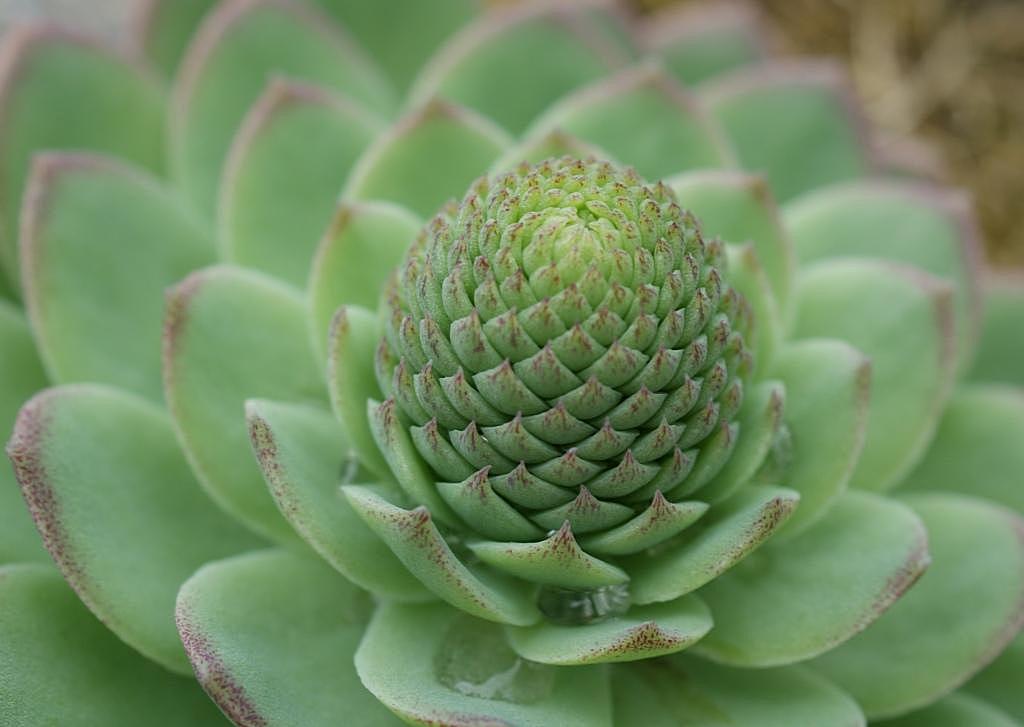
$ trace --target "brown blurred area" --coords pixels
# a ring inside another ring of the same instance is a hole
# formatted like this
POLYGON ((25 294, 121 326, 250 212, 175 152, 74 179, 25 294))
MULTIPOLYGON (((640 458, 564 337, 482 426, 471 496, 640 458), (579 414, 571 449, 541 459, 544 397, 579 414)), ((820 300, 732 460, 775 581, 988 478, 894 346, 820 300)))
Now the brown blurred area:
MULTIPOLYGON (((773 28, 781 53, 840 56, 848 62, 855 85, 872 120, 882 129, 897 136, 909 135, 939 149, 941 163, 935 173, 945 181, 970 189, 985 235, 991 261, 997 266, 1024 265, 1024 0, 753 0, 773 28)), ((711 3, 715 0, 634 0, 634 5, 646 10, 672 2, 711 3)))

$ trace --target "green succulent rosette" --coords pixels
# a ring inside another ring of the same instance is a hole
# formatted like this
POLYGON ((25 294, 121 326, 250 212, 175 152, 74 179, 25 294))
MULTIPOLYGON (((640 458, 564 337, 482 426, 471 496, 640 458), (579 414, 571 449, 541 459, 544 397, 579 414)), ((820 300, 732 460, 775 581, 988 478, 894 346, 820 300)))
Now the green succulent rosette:
POLYGON ((473 1, 150 0, 141 4, 135 35, 118 50, 51 26, 10 31, 0 53, 1 415, 12 430, 0 492, 0 723, 15 725, 387 725, 400 723, 451 725, 1012 725, 1024 720, 1024 486, 1024 284, 1018 274, 983 272, 968 201, 919 177, 905 155, 880 153, 839 71, 828 64, 772 60, 755 14, 738 4, 637 18, 605 2, 568 2, 479 7, 473 1))

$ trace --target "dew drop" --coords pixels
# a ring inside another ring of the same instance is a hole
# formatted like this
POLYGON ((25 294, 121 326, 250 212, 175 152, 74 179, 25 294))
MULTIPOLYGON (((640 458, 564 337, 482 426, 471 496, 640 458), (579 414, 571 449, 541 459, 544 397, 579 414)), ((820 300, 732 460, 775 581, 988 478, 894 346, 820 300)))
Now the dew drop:
POLYGON ((590 589, 569 589, 551 586, 543 586, 538 595, 538 607, 550 622, 559 625, 585 625, 599 622, 612 617, 625 614, 631 605, 631 600, 628 584, 618 584, 590 589))

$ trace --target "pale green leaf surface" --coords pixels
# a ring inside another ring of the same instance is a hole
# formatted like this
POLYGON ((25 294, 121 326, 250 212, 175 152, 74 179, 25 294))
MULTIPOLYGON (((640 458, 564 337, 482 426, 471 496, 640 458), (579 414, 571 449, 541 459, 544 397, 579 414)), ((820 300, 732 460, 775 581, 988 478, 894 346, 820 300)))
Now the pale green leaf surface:
POLYGON ((954 692, 924 708, 895 719, 871 722, 880 727, 1019 727, 1020 723, 999 709, 977 698, 961 692, 954 692))
POLYGON ((760 379, 763 373, 757 364, 770 361, 783 337, 786 325, 778 301, 775 297, 766 269, 753 242, 747 242, 741 245, 726 244, 728 265, 725 277, 730 285, 743 296, 753 314, 753 331, 746 342, 754 357, 754 375, 760 379))
POLYGON ((256 546, 260 542, 214 507, 193 478, 175 440, 173 429, 164 411, 136 395, 98 384, 79 384, 47 389, 23 407, 7 450, 44 543, 65 576, 89 608, 126 643, 171 670, 188 674, 189 667, 174 627, 173 606, 178 587, 202 563, 256 546))
POLYGON ((813 191, 790 202, 784 212, 787 229, 791 232, 797 254, 803 265, 834 257, 874 257, 912 265, 953 283, 958 360, 962 371, 969 366, 977 336, 981 312, 977 278, 981 254, 979 236, 972 219, 969 203, 964 197, 923 185, 882 180, 870 180, 813 191))
POLYGON ((795 538, 766 545, 700 591, 715 616, 715 629, 696 647, 700 653, 723 663, 746 667, 776 666, 805 660, 838 645, 869 625, 909 588, 929 564, 925 530, 919 518, 904 505, 871 493, 849 492, 842 495, 821 519, 795 538))
POLYGON ((871 389, 866 440, 850 484, 854 487, 875 490, 889 490, 918 461, 930 441, 947 398, 955 371, 955 354, 953 350, 951 291, 948 285, 919 270, 883 261, 846 258, 821 262, 802 271, 797 294, 796 338, 830 337, 842 339, 862 351, 871 361, 871 389))
MULTIPOLYGON (((8 302, 0 301, 0 411, 0 435, 5 439, 10 434, 19 408, 36 391, 46 386, 47 380, 37 354, 28 324, 20 310, 8 302)), ((49 562, 49 557, 44 548, 27 509, 13 472, 6 461, 0 464, 0 516, 4 525, 0 529, 0 564, 11 562, 49 562)))
POLYGON ((566 626, 543 622, 528 627, 505 627, 509 643, 520 656, 534 662, 557 665, 571 665, 642 660, 677 652, 687 648, 704 636, 712 627, 712 615, 704 603, 691 594, 669 602, 633 607, 627 614, 591 624, 566 626))
POLYGON ((444 202, 452 198, 461 199, 471 182, 481 175, 511 143, 511 138, 491 121, 468 110, 439 100, 430 100, 407 115, 369 147, 357 163, 344 190, 344 198, 352 200, 367 200, 376 199, 397 202, 423 218, 433 216, 444 202))
POLYGON ((381 294, 388 277, 400 264, 422 224, 419 218, 400 206, 384 202, 348 202, 339 207, 316 252, 309 278, 308 289, 310 301, 312 334, 323 360, 326 354, 326 343, 331 320, 339 306, 345 304, 375 310, 380 302, 381 294))
POLYGON ((989 273, 984 281, 984 308, 980 339, 973 368, 968 378, 981 381, 1006 382, 1024 386, 1024 336, 1020 335, 1024 327, 1024 274, 1019 271, 1009 271, 1002 273, 989 273))
POLYGON ((490 172, 497 173, 509 170, 522 162, 535 164, 547 159, 569 156, 581 159, 593 158, 618 163, 610 153, 590 143, 584 141, 559 129, 554 129, 534 135, 525 136, 504 152, 492 165, 490 172))
POLYGON ((143 171, 105 157, 76 154, 49 154, 37 157, 22 218, 22 260, 24 295, 43 361, 54 383, 90 381, 116 385, 158 402, 162 400, 160 335, 165 289, 195 269, 214 261, 213 244, 205 227, 169 188, 143 171))
POLYGON ((778 453, 767 462, 765 476, 782 481, 801 494, 800 506, 786 525, 783 537, 798 532, 824 514, 833 501, 844 492, 858 460, 865 439, 870 388, 871 363, 869 359, 850 345, 835 339, 807 339, 786 344, 771 361, 770 374, 784 381, 787 397, 783 419, 788 432, 788 440, 780 444, 778 453))
POLYGON ((700 520, 684 532, 677 541, 666 548, 653 553, 629 557, 622 561, 631 578, 630 588, 634 602, 641 604, 671 600, 697 589, 719 576, 758 548, 791 515, 799 500, 798 492, 772 487, 749 487, 742 489, 726 501, 713 508, 700 520))
POLYGON ((137 22, 139 36, 137 41, 147 59, 167 77, 173 77, 183 54, 191 38, 207 12, 217 4, 217 0, 145 0, 139 3, 137 22))
POLYGON ((997 384, 967 384, 954 391, 945 409, 934 439, 921 462, 900 484, 900 488, 909 490, 958 492, 985 498, 1024 514, 1024 446, 1024 390, 1017 387, 997 384))
POLYGON ((197 727, 227 724, 192 678, 173 675, 139 655, 114 637, 81 603, 55 570, 46 566, 21 564, 0 568, 0 696, 0 723, 10 727, 37 727, 41 725, 144 725, 176 727, 185 724, 197 727))
POLYGON ((812 725, 818 727, 863 727, 865 720, 856 703, 846 694, 825 680, 807 670, 793 666, 770 669, 734 669, 684 655, 676 655, 665 659, 615 666, 612 675, 615 724, 654 727, 789 727, 812 725))
POLYGON ((244 401, 252 397, 312 402, 323 402, 326 393, 307 332, 305 301, 298 292, 261 273, 221 265, 194 273, 169 292, 164 332, 164 391, 181 443, 201 483, 221 506, 258 532, 278 540, 295 541, 295 533, 278 512, 253 457, 245 422, 244 401))
POLYGON ((998 706, 1017 719, 1024 722, 1024 690, 1020 689, 1021 677, 1024 672, 1024 632, 1022 632, 1004 649, 997 659, 971 679, 964 687, 967 692, 977 695, 989 702, 998 706))
POLYGON ((424 600, 429 594, 355 512, 340 491, 340 484, 361 480, 365 474, 354 457, 335 418, 324 407, 250 399, 246 404, 247 417, 253 449, 272 495, 282 514, 316 552, 351 581, 384 597, 402 600, 424 600))
POLYGON ((338 724, 342 714, 367 727, 391 726, 399 723, 361 684, 351 660, 373 608, 371 598, 316 560, 280 549, 246 554, 206 565, 183 585, 177 601, 178 628, 200 684, 234 724, 290 727, 338 724))
POLYGON ((0 215, 3 219, 0 259, 11 281, 18 279, 18 213, 32 154, 41 149, 86 149, 112 154, 157 172, 164 168, 164 133, 165 97, 158 80, 126 60, 78 38, 47 28, 27 28, 8 34, 4 39, 6 62, 0 72, 0 215))
POLYGON ((312 256, 331 219, 341 189, 358 156, 382 128, 382 121, 355 103, 315 86, 280 79, 272 81, 247 115, 229 151, 220 190, 218 213, 219 242, 225 259, 269 273, 299 287, 306 285, 312 256))
POLYGON ((312 7, 275 0, 256 0, 252 2, 223 3, 205 18, 186 52, 174 87, 171 120, 171 161, 175 179, 199 210, 212 217, 221 173, 230 144, 243 117, 261 93, 270 74, 284 74, 316 82, 340 91, 374 111, 389 113, 394 103, 386 80, 359 48, 312 7))
POLYGON ((752 171, 765 173, 772 189, 780 200, 786 201, 803 192, 829 183, 858 177, 868 173, 870 162, 861 127, 864 122, 856 115, 854 103, 839 71, 829 64, 759 64, 750 71, 743 69, 701 87, 700 95, 735 147, 742 167, 752 171))
POLYGON ((636 168, 641 175, 650 180, 657 180, 684 169, 730 165, 733 158, 723 138, 692 97, 659 67, 645 64, 579 90, 554 104, 533 123, 527 133, 531 135, 550 130, 561 130, 608 151, 617 159, 636 168))
POLYGON ((598 665, 566 669, 522 661, 507 645, 500 627, 471 617, 443 605, 412 605, 386 604, 379 607, 355 656, 356 668, 364 684, 381 701, 409 723, 422 725, 461 724, 528 727, 611 727, 611 704, 605 667, 598 665))
POLYGON ((599 22, 582 7, 571 8, 559 3, 536 3, 509 7, 482 17, 451 37, 424 67, 412 86, 412 98, 420 103, 436 95, 480 111, 517 134, 543 110, 570 90, 601 77, 623 60, 603 35, 599 22))
POLYGON ((1008 511, 980 500, 957 495, 928 493, 903 497, 927 525, 932 564, 919 583, 867 630, 814 662, 814 667, 851 693, 871 718, 896 715, 925 705, 958 686, 996 657, 1016 633, 1024 618, 1024 522, 1008 511))

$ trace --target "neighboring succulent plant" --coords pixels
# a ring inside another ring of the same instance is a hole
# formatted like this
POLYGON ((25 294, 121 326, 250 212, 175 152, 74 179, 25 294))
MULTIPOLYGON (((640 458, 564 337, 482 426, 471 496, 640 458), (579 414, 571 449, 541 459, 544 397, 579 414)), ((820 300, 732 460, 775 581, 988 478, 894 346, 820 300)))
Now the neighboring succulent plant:
POLYGON ((0 75, 0 246, 10 288, 0 307, 0 415, 14 426, 8 450, 45 553, 8 474, 0 482, 0 720, 5 724, 208 724, 228 718, 240 725, 420 724, 555 725, 1010 725, 1024 719, 1024 519, 1024 284, 1012 275, 994 278, 983 307, 970 211, 960 196, 909 178, 869 151, 867 131, 832 67, 767 61, 751 15, 736 7, 634 20, 594 1, 476 9, 470 0, 321 0, 149 0, 141 14, 139 62, 55 29, 26 29, 7 37, 0 75))

